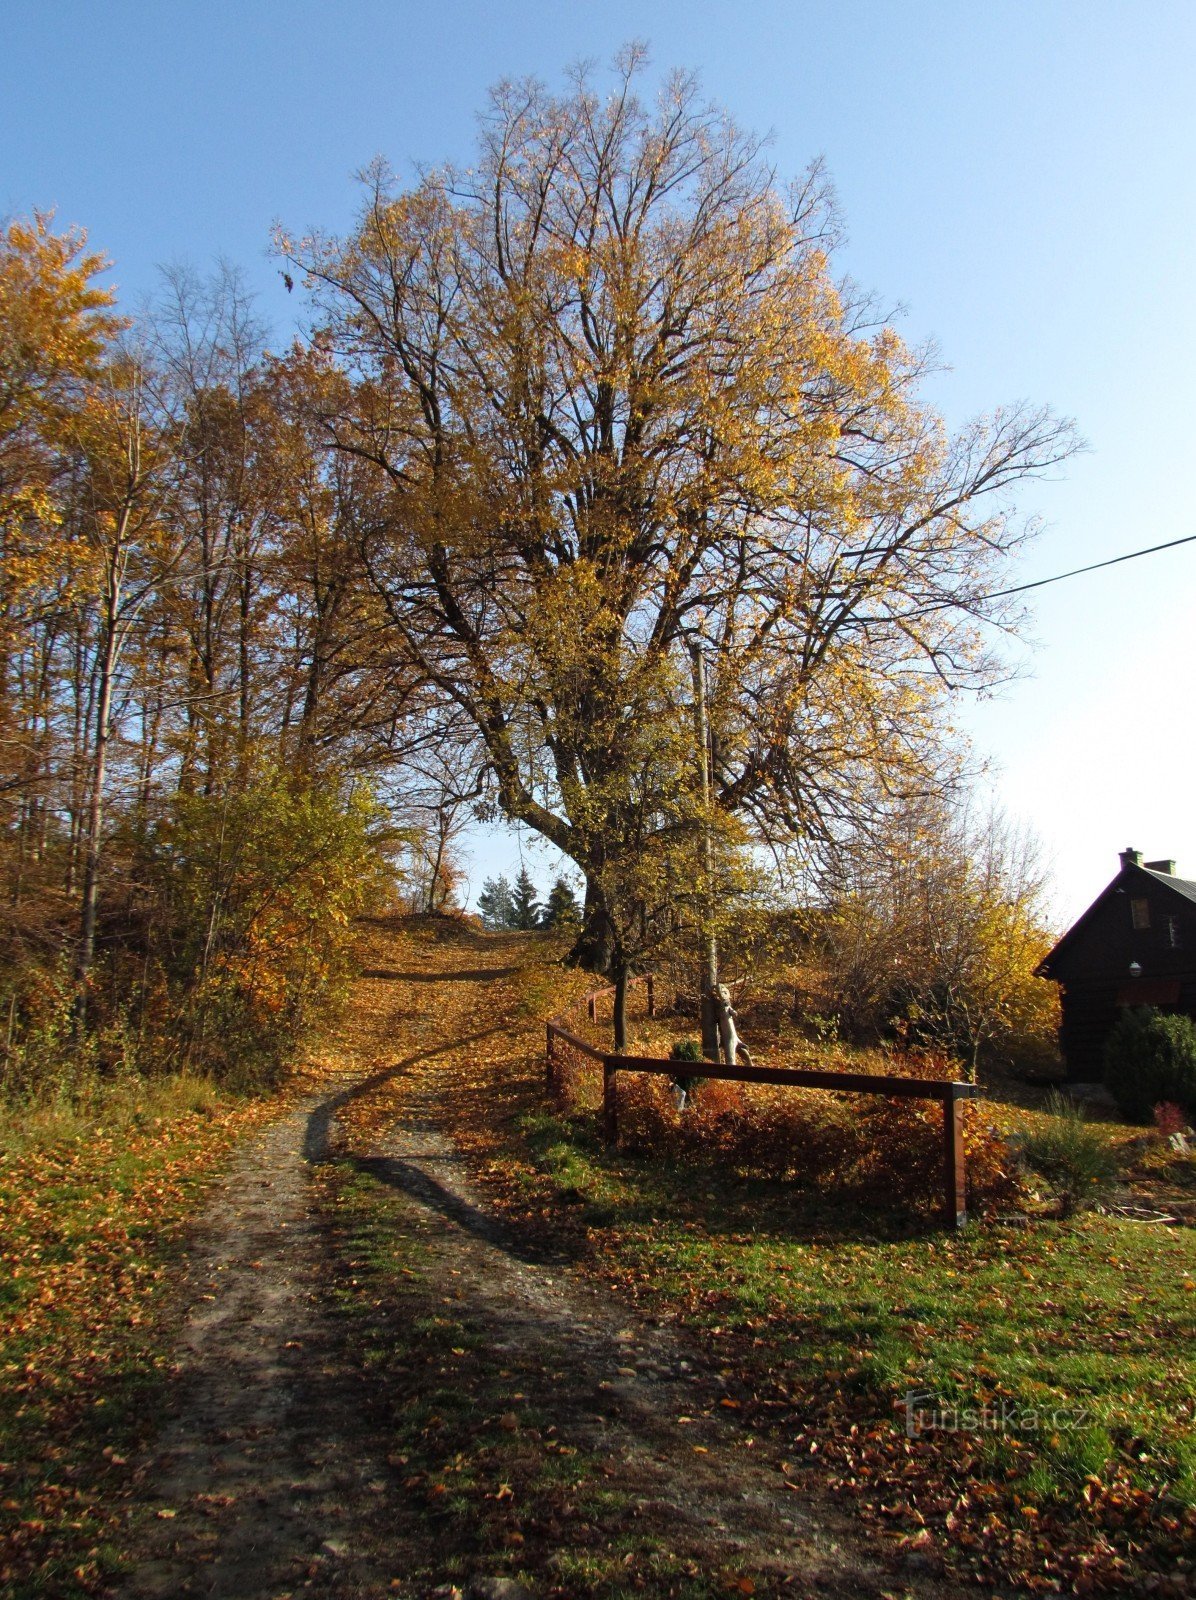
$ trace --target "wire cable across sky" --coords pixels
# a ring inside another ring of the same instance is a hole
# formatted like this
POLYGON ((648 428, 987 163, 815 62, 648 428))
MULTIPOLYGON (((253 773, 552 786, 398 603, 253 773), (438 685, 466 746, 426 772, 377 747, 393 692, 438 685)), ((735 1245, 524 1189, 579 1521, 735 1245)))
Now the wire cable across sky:
POLYGON ((1130 552, 1057 575, 1011 587, 986 595, 986 599, 1001 598, 1052 584, 1080 575, 1196 541, 1196 533, 1151 547, 1130 552))

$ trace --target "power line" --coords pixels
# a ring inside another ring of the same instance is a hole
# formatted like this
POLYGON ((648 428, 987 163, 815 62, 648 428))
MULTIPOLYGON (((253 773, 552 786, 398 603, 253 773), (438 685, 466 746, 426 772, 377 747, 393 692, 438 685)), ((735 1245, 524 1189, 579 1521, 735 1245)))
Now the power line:
POLYGON ((1196 534, 1151 547, 1138 550, 1050 577, 987 594, 984 599, 993 599, 1005 597, 1062 581, 1080 575, 1196 541, 1196 534))

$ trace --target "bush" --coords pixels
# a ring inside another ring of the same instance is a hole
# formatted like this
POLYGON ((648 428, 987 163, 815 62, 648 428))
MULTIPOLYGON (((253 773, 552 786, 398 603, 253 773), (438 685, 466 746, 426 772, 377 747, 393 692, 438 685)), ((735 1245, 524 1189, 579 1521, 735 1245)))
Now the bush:
POLYGON ((1105 1082, 1124 1114, 1138 1121, 1149 1121, 1156 1103, 1175 1102, 1189 1114, 1196 1113, 1196 1027, 1187 1016, 1160 1013, 1150 1007, 1126 1010, 1107 1041, 1105 1053, 1105 1082))
POLYGON ((1047 1099, 1046 1109, 1053 1120, 1049 1126, 1023 1135, 1019 1143, 1020 1153, 1026 1166, 1048 1182, 1059 1197, 1065 1214, 1094 1203, 1106 1193, 1117 1176, 1118 1165, 1115 1153, 1101 1133, 1086 1123, 1083 1109, 1055 1091, 1047 1099))
POLYGON ((318 784, 266 767, 237 792, 218 796, 182 795, 151 837, 143 874, 156 892, 156 930, 152 951, 164 988, 159 1023, 167 1032, 159 1051, 170 1066, 205 1073, 232 1087, 249 1089, 276 1079, 302 1035, 334 1006, 352 970, 352 919, 375 889, 379 863, 369 835, 378 813, 366 790, 344 792, 329 778, 318 784))
MULTIPOLYGON (((694 1039, 686 1039, 674 1042, 668 1059, 684 1065, 696 1064, 703 1060, 701 1045, 694 1039)), ((673 1080, 675 1087, 687 1098, 684 1103, 688 1106, 692 1104, 695 1092, 703 1080, 680 1069, 673 1080)))
POLYGON ((681 1062, 695 1063, 703 1060, 701 1045, 693 1039, 685 1039, 674 1043, 670 1051, 669 1059, 681 1062))
MULTIPOLYGON (((621 1141, 626 1147, 679 1164, 711 1168, 745 1177, 790 1180, 840 1201, 849 1199, 885 1209, 898 1201, 901 1211, 937 1212, 943 1200, 942 1110, 936 1103, 828 1093, 819 1090, 742 1084, 726 1080, 706 1080, 699 1098, 679 1117, 664 1078, 627 1074, 619 1083, 621 1141)), ((1003 1141, 982 1125, 976 1107, 965 1106, 965 1147, 968 1170, 968 1206, 975 1212, 988 1212, 1015 1199, 1022 1185, 1003 1141)))

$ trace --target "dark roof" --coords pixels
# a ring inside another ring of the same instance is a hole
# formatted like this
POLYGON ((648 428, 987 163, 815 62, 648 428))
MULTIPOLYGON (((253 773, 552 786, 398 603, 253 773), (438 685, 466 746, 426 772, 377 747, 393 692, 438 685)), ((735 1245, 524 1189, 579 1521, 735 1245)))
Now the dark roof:
POLYGON ((1124 882, 1128 875, 1138 873, 1170 890, 1191 903, 1196 904, 1196 881, 1181 879, 1170 874, 1145 867, 1137 863, 1125 863, 1116 876, 1064 933, 1052 949, 1035 968, 1036 975, 1049 977, 1051 965, 1058 955, 1087 921, 1099 905, 1124 882))
POLYGON ((1160 872, 1144 867, 1139 867, 1138 870, 1145 872, 1149 877, 1175 891, 1191 902, 1196 903, 1196 881, 1180 879, 1172 875, 1160 872))

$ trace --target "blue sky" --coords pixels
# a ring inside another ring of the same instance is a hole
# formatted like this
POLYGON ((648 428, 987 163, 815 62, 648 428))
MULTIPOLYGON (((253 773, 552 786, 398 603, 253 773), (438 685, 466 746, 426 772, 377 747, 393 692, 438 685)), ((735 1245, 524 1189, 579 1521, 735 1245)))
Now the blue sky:
MULTIPOLYGON (((232 261, 244 269, 281 346, 301 308, 285 294, 268 250, 270 223, 341 230, 353 219, 353 172, 381 152, 399 169, 469 153, 474 115, 497 77, 532 73, 552 81, 579 56, 605 63, 623 41, 646 38, 655 68, 690 67, 744 125, 774 133, 773 158, 785 174, 822 155, 837 188, 849 238, 839 265, 901 312, 897 325, 911 342, 934 338, 951 370, 933 379, 929 394, 954 423, 999 403, 1030 397, 1076 418, 1090 451, 1018 502, 1045 525, 1021 572, 1024 581, 1196 531, 1191 495, 1196 347, 1196 4, 1059 0, 764 0, 749 7, 709 0, 585 3, 370 0, 192 0, 5 0, 0 69, 0 214, 55 206, 60 223, 81 223, 111 259, 126 304, 152 290, 157 263, 232 261)), ((996 702, 961 708, 960 721, 995 766, 994 788, 1009 810, 1036 828, 1056 869, 1056 917, 1070 917, 1113 875, 1116 850, 1130 843, 1195 875, 1196 545, 1039 591, 1032 604, 1033 651, 1016 651, 1024 676, 996 702)), ((480 843, 473 878, 516 859, 511 840, 480 843)))

